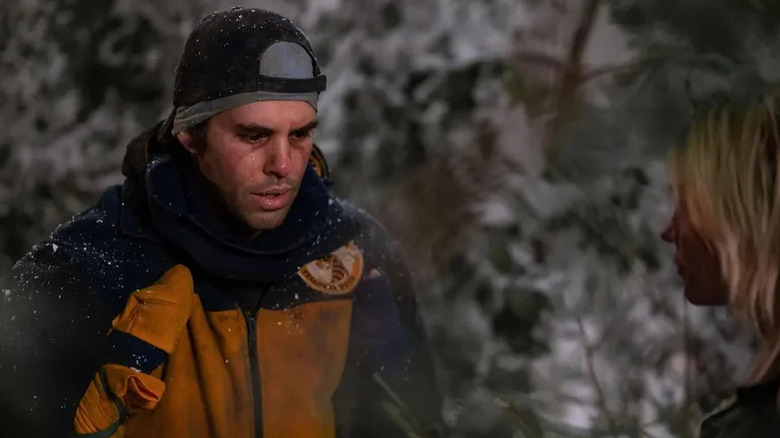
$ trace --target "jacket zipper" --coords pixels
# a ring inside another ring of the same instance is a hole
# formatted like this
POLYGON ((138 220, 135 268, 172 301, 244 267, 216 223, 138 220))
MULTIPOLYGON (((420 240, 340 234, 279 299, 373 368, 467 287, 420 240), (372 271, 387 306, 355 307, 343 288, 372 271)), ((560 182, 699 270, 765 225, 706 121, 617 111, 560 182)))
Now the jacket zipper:
POLYGON ((250 362, 251 376, 253 395, 255 438, 262 438, 263 434, 261 383, 260 379, 257 346, 256 319, 255 315, 250 311, 243 311, 244 317, 247 326, 249 358, 250 362))

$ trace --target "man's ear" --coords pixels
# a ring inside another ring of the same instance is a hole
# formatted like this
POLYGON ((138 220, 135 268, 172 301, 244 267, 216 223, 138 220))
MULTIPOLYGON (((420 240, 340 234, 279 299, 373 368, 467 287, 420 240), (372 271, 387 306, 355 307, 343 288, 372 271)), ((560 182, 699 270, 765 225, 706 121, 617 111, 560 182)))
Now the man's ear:
POLYGON ((184 131, 174 134, 183 147, 190 153, 194 155, 197 154, 197 150, 194 148, 192 135, 188 131, 184 131))

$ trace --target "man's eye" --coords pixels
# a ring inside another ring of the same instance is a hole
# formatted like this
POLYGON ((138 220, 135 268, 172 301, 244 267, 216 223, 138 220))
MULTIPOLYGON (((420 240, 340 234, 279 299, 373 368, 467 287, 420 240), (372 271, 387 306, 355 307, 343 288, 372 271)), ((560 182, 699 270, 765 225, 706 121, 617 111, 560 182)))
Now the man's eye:
POLYGON ((311 136, 312 132, 312 130, 307 130, 305 131, 296 131, 292 132, 291 136, 297 139, 305 139, 311 136))
POLYGON ((254 134, 246 134, 241 136, 242 140, 249 143, 255 143, 263 141, 268 139, 270 137, 266 134, 258 133, 254 134))

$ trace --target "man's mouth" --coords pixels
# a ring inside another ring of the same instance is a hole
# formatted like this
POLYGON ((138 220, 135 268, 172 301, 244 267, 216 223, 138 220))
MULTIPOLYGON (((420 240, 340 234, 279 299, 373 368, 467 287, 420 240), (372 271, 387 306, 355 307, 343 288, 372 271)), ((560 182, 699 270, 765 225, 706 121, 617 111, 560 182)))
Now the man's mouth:
POLYGON ((253 197, 262 209, 272 211, 282 209, 288 204, 293 191, 290 187, 274 187, 257 193, 252 193, 253 197))

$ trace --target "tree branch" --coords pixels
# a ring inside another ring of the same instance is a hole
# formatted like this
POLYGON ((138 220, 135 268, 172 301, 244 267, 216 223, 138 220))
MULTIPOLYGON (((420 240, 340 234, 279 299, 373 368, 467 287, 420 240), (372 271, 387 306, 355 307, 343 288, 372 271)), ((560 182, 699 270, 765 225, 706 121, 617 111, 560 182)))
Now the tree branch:
POLYGON ((605 415, 611 435, 619 438, 619 426, 608 406, 605 393, 598 378, 595 368, 594 357, 595 352, 587 337, 581 317, 576 318, 585 351, 587 369, 595 390, 597 394, 599 407, 605 415))

